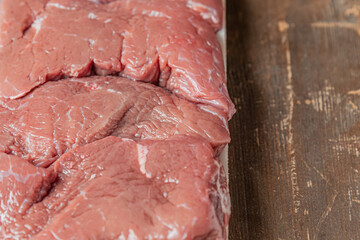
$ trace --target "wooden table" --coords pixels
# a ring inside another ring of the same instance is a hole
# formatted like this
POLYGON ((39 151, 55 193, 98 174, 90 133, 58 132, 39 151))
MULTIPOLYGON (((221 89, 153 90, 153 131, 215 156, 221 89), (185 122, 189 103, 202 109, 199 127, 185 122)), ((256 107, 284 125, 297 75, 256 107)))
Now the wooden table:
POLYGON ((360 239, 360 20, 360 0, 228 0, 227 6, 228 38, 228 73, 230 92, 237 107, 237 112, 230 124, 232 131, 233 141, 230 148, 230 184, 233 207, 233 212, 230 230, 230 239, 264 239, 268 240, 309 239, 339 240, 360 239))

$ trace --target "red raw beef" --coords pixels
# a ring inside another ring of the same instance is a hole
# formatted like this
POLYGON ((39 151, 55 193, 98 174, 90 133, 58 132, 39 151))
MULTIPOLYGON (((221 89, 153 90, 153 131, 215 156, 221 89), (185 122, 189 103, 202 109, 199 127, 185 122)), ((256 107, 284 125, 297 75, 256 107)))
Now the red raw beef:
POLYGON ((203 109, 203 105, 196 105, 184 99, 174 96, 165 90, 150 84, 133 81, 119 77, 103 77, 95 76, 90 78, 70 79, 48 82, 21 99, 0 102, 0 151, 24 158, 39 166, 48 167, 55 159, 75 146, 83 145, 110 135, 135 139, 164 139, 177 134, 201 136, 208 141, 218 152, 230 141, 227 120, 219 118, 215 108, 210 113, 208 108, 203 109))
POLYGON ((226 227, 228 223, 230 210, 230 201, 224 172, 219 161, 213 158, 213 150, 207 142, 197 138, 182 136, 176 136, 163 141, 142 140, 137 143, 132 140, 109 137, 84 146, 78 147, 63 155, 56 163, 52 170, 58 174, 58 180, 54 182, 53 175, 46 170, 34 166, 20 159, 14 160, 0 154, 0 176, 13 176, 12 181, 4 181, 0 186, 0 191, 11 197, 11 202, 24 202, 25 194, 33 189, 37 190, 39 196, 30 196, 26 212, 22 212, 15 208, 11 213, 0 207, 2 219, 9 219, 0 223, 0 232, 3 239, 33 239, 37 240, 110 239, 226 239, 226 227), (48 186, 48 182, 53 182, 53 187, 45 198, 41 199, 48 186), (11 169, 19 169, 15 174, 11 169))
POLYGON ((223 116, 230 118, 235 111, 227 91, 223 58, 220 46, 217 40, 214 27, 220 24, 222 8, 220 1, 150 0, 119 0, 101 4, 101 1, 79 0, 4 0, 1 24, 2 33, 0 39, 0 97, 14 99, 25 95, 31 90, 47 81, 70 77, 82 77, 92 75, 121 75, 135 80, 149 82, 163 87, 175 94, 196 103, 201 103, 218 108, 223 116))

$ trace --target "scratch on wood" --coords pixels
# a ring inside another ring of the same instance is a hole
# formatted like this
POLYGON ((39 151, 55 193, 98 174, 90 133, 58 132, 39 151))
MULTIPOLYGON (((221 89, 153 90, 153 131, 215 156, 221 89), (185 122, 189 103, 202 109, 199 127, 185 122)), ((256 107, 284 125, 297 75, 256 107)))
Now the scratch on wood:
POLYGON ((281 40, 284 45, 285 51, 286 62, 287 78, 286 86, 287 94, 287 102, 288 104, 287 113, 282 123, 283 129, 287 129, 287 139, 289 155, 290 163, 290 175, 292 190, 292 195, 294 211, 296 213, 298 213, 300 206, 300 198, 298 182, 298 178, 296 166, 295 150, 292 124, 294 108, 294 98, 293 79, 292 66, 291 59, 290 46, 288 38, 288 34, 289 24, 284 21, 278 21, 278 29, 281 35, 281 40))
POLYGON ((356 199, 352 199, 352 202, 360 204, 360 200, 356 199))
POLYGON ((325 183, 329 183, 329 179, 321 172, 317 169, 317 168, 313 167, 314 171, 318 173, 323 180, 327 182, 325 183))
POLYGON ((355 104, 350 100, 349 99, 349 103, 352 109, 358 111, 359 109, 357 105, 355 104))
POLYGON ((348 16, 353 15, 359 17, 360 17, 360 7, 359 5, 355 5, 351 7, 346 9, 345 11, 345 15, 348 16))
POLYGON ((309 215, 309 212, 306 208, 304 211, 304 215, 309 215))
POLYGON ((255 134, 257 145, 258 146, 260 146, 259 129, 257 127, 255 130, 255 134))
POLYGON ((360 141, 360 137, 354 136, 346 137, 346 136, 341 138, 335 139, 329 139, 329 142, 333 145, 332 148, 333 149, 338 152, 344 152, 344 151, 351 155, 355 155, 356 157, 360 157, 360 147, 359 143, 360 141))
POLYGON ((348 29, 356 31, 359 36, 360 36, 360 26, 358 23, 346 22, 315 22, 311 24, 312 27, 317 28, 341 28, 348 29))
POLYGON ((307 182, 307 186, 308 188, 312 188, 313 186, 312 181, 310 180, 308 181, 307 182))
MULTIPOLYGON (((312 166, 308 166, 310 165, 304 160, 303 162, 308 169, 311 169, 317 173, 330 187, 331 185, 329 179, 321 172, 316 168, 312 166)), ((307 185, 308 187, 312 187, 312 183, 310 179, 310 184, 308 181, 307 185)))
POLYGON ((319 91, 311 92, 308 94, 310 99, 305 100, 306 105, 311 105, 315 111, 320 112, 324 112, 327 120, 330 120, 332 117, 332 112, 334 108, 334 106, 340 104, 342 100, 342 96, 341 95, 336 93, 334 87, 330 85, 329 81, 325 79, 325 86, 321 89, 319 91))
POLYGON ((352 215, 357 216, 358 208, 359 210, 360 198, 360 186, 359 182, 360 182, 359 170, 353 167, 351 167, 351 169, 353 172, 353 174, 351 174, 351 184, 348 189, 347 194, 347 199, 349 203, 348 207, 348 211, 349 221, 352 221, 352 215), (353 204, 357 204, 356 205, 354 209, 355 211, 356 212, 352 211, 353 207, 353 204))
POLYGON ((352 199, 352 192, 351 194, 352 190, 350 189, 348 190, 349 204, 349 212, 348 210, 349 216, 349 221, 352 221, 352 215, 351 213, 353 200, 352 199))
POLYGON ((307 230, 307 240, 310 240, 310 235, 308 227, 307 230))
POLYGON ((324 211, 320 217, 319 221, 316 227, 314 237, 313 235, 313 239, 317 239, 318 235, 320 231, 320 229, 322 225, 332 210, 333 207, 338 193, 336 190, 335 192, 332 196, 329 203, 324 211))
POLYGON ((356 89, 358 90, 353 90, 348 92, 347 94, 352 95, 356 95, 360 96, 360 89, 356 89))
POLYGON ((288 30, 289 26, 289 24, 285 21, 280 21, 279 20, 278 25, 279 32, 284 32, 288 30))

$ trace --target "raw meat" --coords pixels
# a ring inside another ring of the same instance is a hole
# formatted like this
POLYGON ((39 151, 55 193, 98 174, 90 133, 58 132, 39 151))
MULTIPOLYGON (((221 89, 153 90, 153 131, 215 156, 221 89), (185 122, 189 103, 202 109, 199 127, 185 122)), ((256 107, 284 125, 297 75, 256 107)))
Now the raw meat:
MULTIPOLYGON (((26 213, 16 215, 17 221, 1 223, 3 239, 23 238, 28 238, 40 240, 62 239, 66 240, 77 239, 219 239, 226 239, 226 228, 229 219, 230 201, 224 173, 220 163, 213 158, 213 152, 211 146, 201 139, 182 136, 178 136, 162 141, 145 140, 137 143, 131 140, 109 137, 82 147, 78 147, 63 155, 55 164, 54 171, 59 174, 59 178, 48 195, 41 201, 33 204, 26 213)), ((22 165, 26 163, 19 161, 22 165)))
POLYGON ((0 151, 13 154, 28 160, 39 166, 48 166, 58 157, 70 149, 78 145, 82 145, 110 135, 135 139, 165 139, 173 135, 182 134, 200 136, 209 141, 218 153, 230 140, 229 133, 226 119, 219 118, 215 108, 210 112, 203 110, 201 105, 196 105, 173 95, 165 90, 150 84, 133 81, 118 77, 95 77, 76 79, 69 79, 53 82, 49 82, 36 89, 25 97, 20 99, 0 102, 0 151))
MULTIPOLYGON (((3 46, 14 40, 22 37, 25 30, 29 28, 35 20, 37 16, 44 11, 46 5, 49 0, 1 0, 2 6, 0 9, 1 17, 1 25, 0 40, 3 46)), ((206 20, 210 21, 210 24, 214 26, 215 30, 219 30, 222 26, 222 15, 223 11, 222 0, 172 0, 174 1, 183 1, 187 7, 191 9, 206 20)), ((104 4, 120 0, 88 0, 88 2, 104 4)), ((58 1, 50 4, 61 8, 63 5, 58 1)), ((159 5, 170 2, 171 0, 158 0, 159 5), (163 1, 163 3, 159 2, 163 1)))
POLYGON ((221 0, 182 0, 186 2, 186 6, 190 8, 201 15, 202 18, 208 20, 213 25, 216 30, 220 30, 223 26, 222 22, 223 16, 223 1, 221 0))
POLYGON ((0 232, 0 239, 18 239, 13 236, 15 235, 21 235, 27 233, 26 226, 22 225, 20 228, 16 223, 21 224, 20 220, 33 205, 41 201, 51 187, 51 184, 55 181, 57 174, 53 171, 36 167, 20 158, 2 153, 0 153, 0 232), (5 227, 11 223, 13 227, 10 229, 5 227))
POLYGON ((16 40, 21 38, 26 31, 32 24, 35 21, 36 17, 42 13, 48 0, 30 0, 26 1, 14 0, 0 0, 1 4, 0 12, 1 16, 0 27, 0 46, 2 47, 7 45, 16 40))
POLYGON ((47 81, 68 77, 82 77, 92 75, 110 75, 119 74, 135 80, 150 82, 166 88, 173 93, 196 103, 202 103, 218 108, 223 116, 230 118, 234 112, 234 108, 227 92, 223 58, 213 27, 199 16, 216 21, 219 10, 212 11, 210 6, 220 9, 219 1, 210 1, 208 6, 203 3, 207 1, 136 0, 126 1, 111 1, 103 5, 99 1, 77 0, 52 0, 44 4, 44 0, 4 0, 3 6, 14 10, 6 9, 1 24, 2 32, 0 54, 0 97, 14 99, 23 96, 36 87, 47 81), (17 9, 29 5, 25 16, 19 13, 17 9))
MULTIPOLYGON (((200 16, 204 19, 209 21, 213 26, 216 30, 220 30, 222 27, 223 4, 223 0, 174 0, 177 1, 183 1, 186 5, 188 8, 192 9, 195 13, 200 14, 200 16)), ((89 1, 105 4, 103 3, 108 3, 113 2, 118 0, 91 0, 89 1)), ((162 2, 158 0, 159 1, 157 1, 159 5, 163 4, 164 5, 169 3, 169 0, 164 1, 162 2)))
POLYGON ((227 121, 236 112, 227 92, 222 54, 216 35, 222 24, 222 0, 3 0, 0 14, 0 239, 64 240, 81 239, 125 240, 156 239, 226 239, 230 213, 230 201, 224 169, 216 157, 230 140, 227 121))

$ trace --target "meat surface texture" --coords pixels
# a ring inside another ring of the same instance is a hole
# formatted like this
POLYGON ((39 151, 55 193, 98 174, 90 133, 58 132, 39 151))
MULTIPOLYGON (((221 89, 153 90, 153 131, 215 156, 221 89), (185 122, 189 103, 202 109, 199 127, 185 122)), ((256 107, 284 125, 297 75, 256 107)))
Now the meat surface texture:
MULTIPOLYGON (((52 184, 55 180, 57 175, 54 171, 36 167, 20 158, 2 153, 0 153, 0 235, 0 239, 18 239, 17 236, 22 235, 26 235, 27 230, 25 225, 21 225, 21 219, 33 205, 41 201, 46 195, 52 184), (11 228, 7 228, 8 224, 12 226, 11 228)), ((37 224, 34 221, 34 228, 37 224)))
POLYGON ((0 239, 47 240, 226 240, 231 208, 228 186, 225 171, 217 157, 230 141, 228 121, 236 111, 227 91, 223 56, 216 34, 223 24, 223 0, 0 0, 0 233, 0 239))
MULTIPOLYGON (((0 223, 3 239, 7 239, 5 233, 11 231, 12 239, 70 239, 225 239, 230 210, 230 202, 225 175, 220 163, 213 156, 213 150, 207 142, 197 138, 182 136, 178 136, 163 140, 142 140, 137 143, 132 140, 109 137, 84 146, 78 147, 63 155, 56 163, 52 169, 58 175, 58 179, 46 197, 32 204, 24 214, 20 211, 12 213, 17 222, 8 221, 0 223), (42 230, 37 227, 43 225, 42 230)), ((37 173, 41 177, 36 181, 27 181, 28 188, 39 189, 38 184, 43 177, 45 170, 35 167, 24 161, 12 161, 5 157, 5 162, 0 165, 1 175, 13 173, 6 164, 14 164, 13 168, 27 165, 18 174, 24 174, 28 171, 37 173)), ((2 182, 1 188, 10 186, 14 192, 23 189, 22 177, 14 177, 13 181, 2 182)), ((45 189, 53 179, 48 173, 48 180, 43 182, 45 189)), ((1 212, 2 217, 8 218, 8 212, 1 212)))
POLYGON ((47 167, 57 158, 75 146, 82 145, 110 135, 134 139, 164 139, 177 134, 200 136, 209 141, 218 153, 230 140, 228 128, 226 120, 219 118, 217 114, 203 110, 201 105, 197 106, 184 99, 179 98, 160 88, 146 83, 134 82, 130 80, 118 77, 96 77, 76 79, 69 79, 53 82, 49 82, 36 89, 32 93, 21 99, 0 102, 0 151, 21 157, 39 166, 47 167))
POLYGON ((217 0, 206 1, 164 0, 133 0, 101 1, 79 0, 3 0, 4 13, 0 23, 2 28, 0 55, 0 97, 14 99, 25 95, 31 90, 47 81, 60 79, 66 77, 82 77, 92 75, 121 75, 139 81, 149 82, 167 89, 173 93, 196 103, 201 103, 218 108, 223 116, 230 118, 235 111, 227 91, 223 58, 215 32, 221 22, 222 4, 217 0), (23 13, 16 9, 22 9, 23 13))

